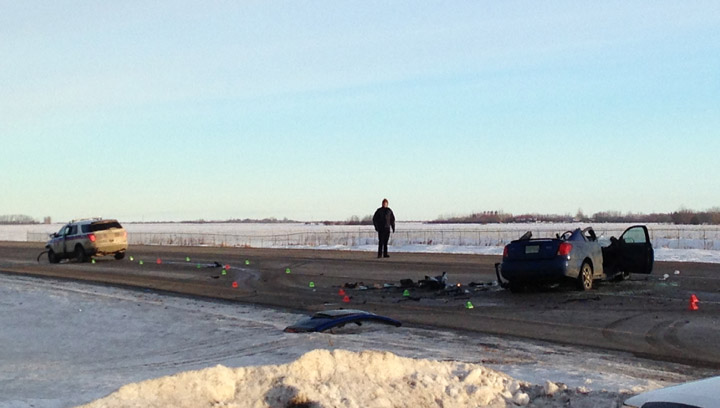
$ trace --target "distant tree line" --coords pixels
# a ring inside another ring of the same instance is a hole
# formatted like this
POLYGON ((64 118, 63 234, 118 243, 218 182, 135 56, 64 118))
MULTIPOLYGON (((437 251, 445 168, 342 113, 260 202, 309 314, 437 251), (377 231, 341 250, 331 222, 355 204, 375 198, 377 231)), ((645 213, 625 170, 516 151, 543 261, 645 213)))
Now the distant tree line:
POLYGON ((181 223, 199 224, 212 223, 261 223, 265 224, 282 223, 297 223, 300 221, 291 220, 287 218, 279 219, 272 217, 267 218, 259 219, 252 219, 248 218, 240 219, 214 220, 203 220, 205 219, 186 221, 181 221, 181 223))
MULTIPOLYGON (((705 211, 696 211, 683 208, 677 211, 669 213, 652 213, 648 214, 616 211, 604 211, 595 213, 590 216, 586 215, 580 210, 573 216, 569 214, 562 215, 529 213, 518 215, 496 211, 486 211, 460 216, 444 216, 427 222, 433 224, 470 224, 551 222, 558 223, 581 222, 610 223, 660 223, 684 225, 720 225, 720 207, 714 207, 705 211)), ((274 217, 260 219, 240 218, 221 220, 201 220, 181 221, 183 223, 203 224, 208 223, 261 223, 265 224, 282 223, 301 223, 287 218, 278 219, 274 217)), ((372 225, 372 215, 367 215, 363 217, 353 216, 343 221, 334 221, 328 220, 318 222, 325 225, 372 225)), ((29 216, 20 214, 0 215, 0 225, 17 224, 39 224, 36 220, 29 216)), ((45 217, 42 223, 51 224, 51 217, 45 217)))
POLYGON ((429 222, 438 224, 449 223, 476 223, 480 224, 497 223, 524 223, 547 222, 585 222, 608 223, 663 223, 683 225, 700 225, 705 224, 720 225, 720 207, 714 207, 705 211, 698 211, 683 209, 670 213, 653 213, 649 214, 637 213, 623 213, 619 211, 609 211, 597 212, 588 217, 580 209, 575 216, 567 214, 563 215, 547 214, 528 214, 516 215, 495 211, 487 211, 463 216, 441 217, 429 222))
POLYGON ((372 225, 373 223, 372 219, 372 215, 365 215, 362 219, 357 216, 353 215, 348 219, 344 221, 330 221, 328 220, 320 222, 324 225, 372 225))
POLYGON ((37 224, 37 221, 31 217, 26 215, 16 214, 11 215, 0 215, 0 223, 5 225, 10 224, 37 224))

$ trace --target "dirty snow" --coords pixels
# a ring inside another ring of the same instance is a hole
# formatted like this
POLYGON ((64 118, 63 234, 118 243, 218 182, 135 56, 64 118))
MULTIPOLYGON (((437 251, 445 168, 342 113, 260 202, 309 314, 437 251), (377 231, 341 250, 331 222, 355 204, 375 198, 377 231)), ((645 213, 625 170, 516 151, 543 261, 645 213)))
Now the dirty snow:
POLYGON ((598 403, 605 402, 608 407, 619 401, 616 395, 569 390, 564 386, 548 381, 542 386, 534 386, 514 379, 504 374, 480 365, 449 361, 404 358, 388 352, 369 351, 355 352, 343 350, 314 350, 305 354, 294 362, 282 365, 232 368, 221 366, 150 380, 125 386, 109 396, 84 406, 90 408, 141 406, 146 407, 191 407, 212 406, 235 407, 277 407, 302 406, 363 408, 424 407, 433 406, 456 407, 480 406, 485 407, 527 406, 562 407, 570 400, 598 403))
POLYGON ((227 407, 282 406, 287 401, 315 403, 307 406, 436 406, 455 407, 491 405, 502 406, 561 407, 571 401, 574 407, 615 406, 627 396, 651 388, 711 375, 685 366, 653 362, 622 353, 607 353, 568 346, 467 333, 377 325, 352 326, 329 333, 294 334, 281 331, 304 315, 245 305, 80 283, 0 275, 0 380, 0 408, 49 408, 74 406, 105 398, 90 405, 100 407, 204 406, 227 407))
POLYGON ((237 406, 272 407, 311 402, 326 406, 369 407, 417 407, 433 405, 441 398, 446 405, 463 406, 470 404, 486 406, 505 406, 506 401, 528 402, 529 397, 512 378, 481 366, 459 363, 403 358, 388 352, 366 351, 358 353, 344 350, 313 350, 291 363, 275 366, 244 367, 232 369, 222 366, 124 386, 118 392, 87 407, 101 407, 137 404, 149 407, 198 407, 213 402, 217 404, 233 404, 237 406), (170 392, 155 393, 157 390, 174 390, 170 392))

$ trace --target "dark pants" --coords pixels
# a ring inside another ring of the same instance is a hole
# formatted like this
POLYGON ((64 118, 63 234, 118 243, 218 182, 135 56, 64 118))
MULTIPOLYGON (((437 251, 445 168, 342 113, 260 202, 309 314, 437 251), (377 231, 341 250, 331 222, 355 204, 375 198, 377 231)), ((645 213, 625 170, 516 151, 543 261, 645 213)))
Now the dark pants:
POLYGON ((378 231, 379 238, 378 253, 378 257, 389 254, 388 253, 388 244, 390 236, 390 230, 380 230, 382 231, 378 231))

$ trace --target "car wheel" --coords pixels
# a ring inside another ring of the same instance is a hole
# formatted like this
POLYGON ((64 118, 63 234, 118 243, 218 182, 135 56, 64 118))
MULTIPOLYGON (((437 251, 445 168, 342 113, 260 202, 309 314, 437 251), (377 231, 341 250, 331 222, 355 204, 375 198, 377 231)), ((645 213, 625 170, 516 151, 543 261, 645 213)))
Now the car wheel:
POLYGON ((48 252, 48 259, 50 263, 54 264, 59 263, 60 259, 52 249, 51 248, 48 252))
POLYGON ((591 265, 587 261, 582 264, 580 269, 580 273, 578 275, 578 289, 585 291, 592 289, 593 285, 593 269, 591 265))
POLYGON ((524 284, 517 282, 509 282, 508 285, 510 292, 515 293, 519 293, 523 292, 524 288, 524 284))
POLYGON ((125 252, 119 252, 114 254, 114 258, 117 260, 120 260, 124 258, 125 256, 125 252))
POLYGON ((77 245, 75 248, 75 259, 79 262, 85 262, 87 259, 86 253, 81 245, 77 245))

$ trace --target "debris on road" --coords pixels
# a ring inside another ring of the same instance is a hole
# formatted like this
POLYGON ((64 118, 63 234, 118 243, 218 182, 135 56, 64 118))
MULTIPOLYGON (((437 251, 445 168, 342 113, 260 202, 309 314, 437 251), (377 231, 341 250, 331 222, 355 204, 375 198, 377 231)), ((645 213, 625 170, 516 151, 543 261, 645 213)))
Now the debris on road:
POLYGON ((320 332, 338 327, 342 327, 349 323, 353 323, 359 326, 364 322, 375 322, 398 327, 402 325, 402 323, 394 319, 387 317, 360 310, 348 309, 338 309, 318 312, 309 318, 302 319, 293 325, 287 327, 283 330, 290 333, 311 332, 320 332))

